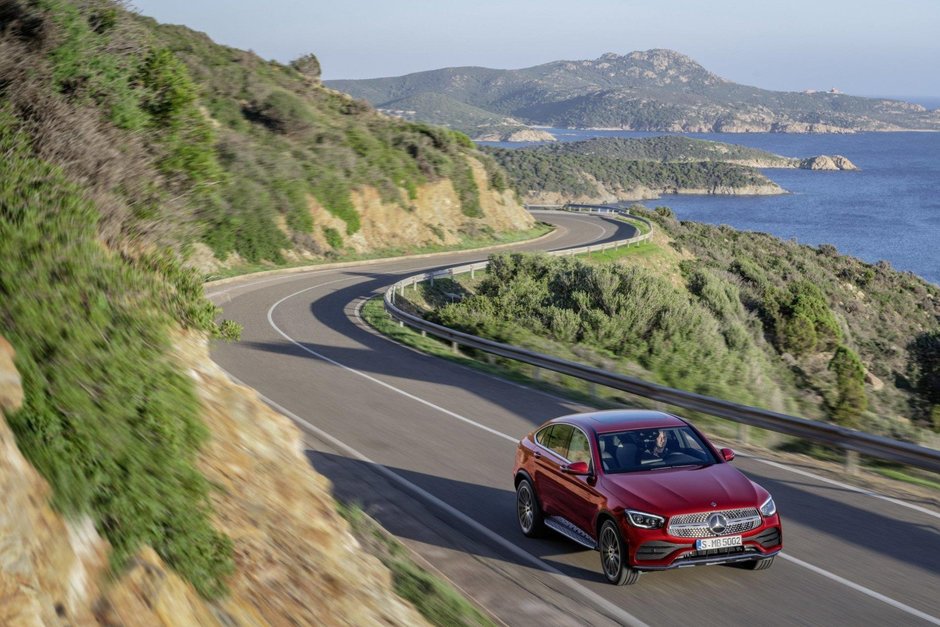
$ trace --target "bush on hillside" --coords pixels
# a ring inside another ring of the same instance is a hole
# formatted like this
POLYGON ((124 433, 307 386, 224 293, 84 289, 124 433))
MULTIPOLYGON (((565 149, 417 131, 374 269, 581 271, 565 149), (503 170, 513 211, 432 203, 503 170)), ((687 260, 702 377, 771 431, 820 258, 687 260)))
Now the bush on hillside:
POLYGON ((189 326, 226 332, 213 322, 216 310, 202 300, 191 275, 146 271, 102 250, 95 236, 96 212, 77 187, 67 181, 60 171, 30 156, 28 140, 17 131, 7 110, 0 112, 0 152, 4 153, 0 191, 0 323, 17 352, 16 364, 22 376, 26 400, 22 409, 8 417, 21 451, 53 487, 54 505, 68 513, 88 513, 112 546, 112 564, 119 566, 147 543, 205 596, 218 596, 225 591, 225 578, 233 569, 231 541, 211 527, 207 483, 196 467, 196 454, 206 435, 192 383, 170 358, 168 334, 176 314, 189 326))

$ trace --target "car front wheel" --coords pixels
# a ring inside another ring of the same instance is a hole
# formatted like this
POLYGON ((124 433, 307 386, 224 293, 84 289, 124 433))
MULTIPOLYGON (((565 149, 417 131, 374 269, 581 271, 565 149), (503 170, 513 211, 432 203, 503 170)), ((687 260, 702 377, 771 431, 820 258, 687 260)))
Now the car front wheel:
POLYGON ((522 479, 517 486, 517 518, 520 528, 525 536, 530 537, 537 537, 541 535, 544 529, 542 512, 537 499, 534 488, 528 479, 522 479))
POLYGON ((627 565, 627 554, 626 547, 621 534, 614 521, 606 520, 601 527, 599 537, 599 546, 602 569, 607 581, 615 585, 630 585, 636 583, 641 573, 627 565))

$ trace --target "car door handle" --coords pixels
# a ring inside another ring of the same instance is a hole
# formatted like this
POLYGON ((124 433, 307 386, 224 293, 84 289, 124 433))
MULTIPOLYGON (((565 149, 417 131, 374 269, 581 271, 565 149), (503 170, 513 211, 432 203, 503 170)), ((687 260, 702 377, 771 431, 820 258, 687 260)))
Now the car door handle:
POLYGON ((535 453, 534 451, 534 456, 536 459, 540 459, 542 458, 542 454, 540 452, 536 451, 535 453))

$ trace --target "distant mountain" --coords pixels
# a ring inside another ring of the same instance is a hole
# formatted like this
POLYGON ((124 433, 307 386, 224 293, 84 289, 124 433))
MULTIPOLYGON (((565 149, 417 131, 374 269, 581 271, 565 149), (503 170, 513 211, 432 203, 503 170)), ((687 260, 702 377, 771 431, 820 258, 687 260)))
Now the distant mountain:
POLYGON ((477 67, 447 68, 388 78, 326 81, 328 86, 366 100, 380 108, 396 109, 393 103, 406 101, 412 104, 415 118, 444 123, 474 135, 484 132, 482 125, 469 126, 457 103, 532 125, 572 128, 608 128, 630 130, 688 132, 840 132, 910 130, 940 130, 940 111, 928 111, 922 106, 896 100, 859 97, 830 92, 779 92, 733 83, 710 72, 690 58, 672 50, 655 49, 619 55, 610 52, 594 60, 558 61, 520 70, 500 70, 477 67), (433 112, 415 97, 424 94, 446 96, 450 107, 437 100, 433 112))

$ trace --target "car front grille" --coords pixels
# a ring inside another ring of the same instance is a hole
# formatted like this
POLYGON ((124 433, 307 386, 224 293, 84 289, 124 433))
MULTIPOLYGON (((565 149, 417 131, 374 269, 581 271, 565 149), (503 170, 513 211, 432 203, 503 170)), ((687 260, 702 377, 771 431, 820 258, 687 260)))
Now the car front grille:
POLYGON ((737 509, 701 512, 670 517, 667 533, 675 537, 692 538, 702 538, 740 534, 751 530, 761 525, 761 518, 756 508, 737 509), (720 533, 716 533, 708 526, 708 518, 715 514, 721 514, 726 520, 726 527, 720 533))

